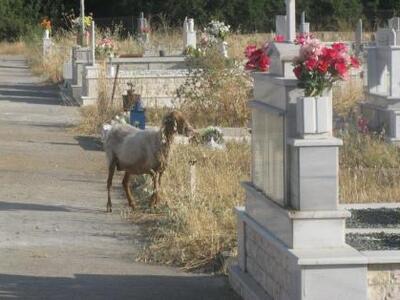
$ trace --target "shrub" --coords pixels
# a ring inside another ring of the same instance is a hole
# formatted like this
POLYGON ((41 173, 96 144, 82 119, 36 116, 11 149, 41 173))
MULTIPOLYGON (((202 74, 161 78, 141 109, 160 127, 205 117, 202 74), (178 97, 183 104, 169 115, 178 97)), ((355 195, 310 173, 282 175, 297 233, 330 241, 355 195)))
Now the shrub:
POLYGON ((212 125, 238 127, 246 126, 249 118, 249 111, 247 107, 247 102, 251 94, 251 78, 235 60, 224 58, 216 47, 212 47, 207 50, 203 56, 189 58, 188 63, 190 67, 190 73, 185 83, 177 90, 177 99, 182 110, 192 122, 198 126, 205 126, 212 125))

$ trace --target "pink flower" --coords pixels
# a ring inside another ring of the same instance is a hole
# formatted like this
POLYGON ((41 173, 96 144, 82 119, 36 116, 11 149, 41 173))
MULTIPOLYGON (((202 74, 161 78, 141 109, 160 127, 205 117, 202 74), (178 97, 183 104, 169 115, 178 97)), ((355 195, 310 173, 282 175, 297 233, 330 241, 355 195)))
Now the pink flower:
POLYGON ((334 49, 339 52, 346 52, 348 51, 348 47, 343 43, 333 43, 332 45, 332 49, 334 49))
POLYGON ((267 71, 269 68, 270 63, 270 59, 268 55, 265 52, 263 48, 257 49, 254 45, 250 45, 246 47, 245 53, 248 60, 245 66, 246 71, 247 70, 252 70, 267 71))
POLYGON ((337 72, 342 78, 346 78, 347 76, 348 69, 347 68, 346 64, 343 62, 339 62, 335 64, 334 67, 337 72))
POLYGON ((244 53, 245 53, 246 58, 250 58, 252 55, 257 49, 256 45, 248 45, 246 48, 244 53))
POLYGON ((293 42, 297 45, 303 45, 305 44, 312 39, 313 39, 313 36, 310 34, 302 33, 297 35, 295 41, 293 42))
POLYGON ((293 71, 296 77, 296 78, 300 79, 301 77, 302 72, 302 68, 299 64, 299 66, 295 67, 293 71))
POLYGON ((328 61, 324 60, 320 60, 318 63, 317 70, 319 73, 323 74, 327 73, 328 69, 330 65, 328 61))
POLYGON ((270 59, 267 55, 263 52, 260 56, 258 63, 260 72, 261 71, 267 71, 269 69, 270 59))
POLYGON ((280 42, 284 42, 285 40, 285 36, 283 35, 277 35, 274 37, 274 41, 280 43, 280 42))
POLYGON ((318 64, 318 60, 314 58, 311 58, 309 59, 305 62, 306 68, 310 71, 314 69, 317 65, 318 64))
POLYGON ((321 95, 324 89, 331 87, 333 83, 339 80, 347 80, 349 76, 349 69, 359 67, 359 63, 358 59, 349 55, 347 46, 343 43, 334 43, 331 47, 322 45, 319 40, 305 35, 299 35, 296 40, 297 44, 301 45, 298 58, 297 56, 293 61, 294 68, 293 72, 300 82, 300 87, 305 89, 305 92, 307 96, 321 95))

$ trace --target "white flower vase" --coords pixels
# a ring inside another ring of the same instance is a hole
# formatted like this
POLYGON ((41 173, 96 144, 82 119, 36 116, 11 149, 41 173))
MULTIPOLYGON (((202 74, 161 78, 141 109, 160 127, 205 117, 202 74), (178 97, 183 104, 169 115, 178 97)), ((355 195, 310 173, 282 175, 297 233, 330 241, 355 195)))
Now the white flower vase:
POLYGON ((44 34, 44 39, 49 39, 50 37, 50 30, 49 29, 45 29, 44 34))
POLYGON ((328 137, 332 136, 332 96, 331 95, 327 96, 305 97, 299 97, 297 100, 297 107, 296 111, 297 117, 297 126, 299 135, 304 138, 321 138, 328 137))
POLYGON ((220 47, 221 55, 222 55, 226 58, 228 58, 228 43, 225 41, 221 41, 220 43, 220 47))

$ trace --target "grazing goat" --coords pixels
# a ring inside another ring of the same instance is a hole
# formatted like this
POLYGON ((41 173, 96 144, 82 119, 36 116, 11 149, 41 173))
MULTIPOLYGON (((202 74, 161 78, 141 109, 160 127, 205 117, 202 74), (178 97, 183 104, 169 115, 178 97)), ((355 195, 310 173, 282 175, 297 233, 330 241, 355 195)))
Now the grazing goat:
POLYGON ((119 171, 126 171, 122 183, 129 205, 134 209, 134 203, 129 184, 130 175, 150 174, 153 180, 154 192, 151 198, 150 205, 153 206, 159 201, 158 192, 158 188, 161 182, 161 177, 166 167, 170 150, 175 134, 182 134, 188 136, 192 135, 193 129, 180 112, 174 111, 164 115, 161 127, 158 131, 147 131, 138 129, 129 125, 114 125, 105 137, 104 146, 108 161, 108 174, 107 187, 108 193, 107 212, 112 212, 112 207, 110 193, 115 167, 119 171))

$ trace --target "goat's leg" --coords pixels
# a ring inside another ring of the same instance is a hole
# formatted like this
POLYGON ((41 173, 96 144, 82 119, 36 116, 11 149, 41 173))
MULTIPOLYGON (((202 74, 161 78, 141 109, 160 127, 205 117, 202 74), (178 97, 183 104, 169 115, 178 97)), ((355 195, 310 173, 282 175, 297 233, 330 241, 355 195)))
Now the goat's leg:
POLYGON ((161 178, 163 174, 163 171, 161 171, 158 176, 158 186, 161 186, 161 178))
POLYGON ((129 182, 130 174, 129 172, 125 172, 125 174, 122 183, 123 187, 125 191, 125 192, 130 208, 131 206, 133 210, 135 207, 132 194, 129 186, 129 182))
POLYGON ((112 212, 112 206, 110 192, 112 184, 112 181, 115 170, 116 164, 115 160, 114 160, 110 163, 109 167, 107 183, 108 197, 108 199, 106 207, 106 211, 108 212, 112 212))
POLYGON ((150 175, 152 175, 153 183, 153 187, 154 191, 150 201, 150 206, 153 207, 159 202, 158 190, 159 174, 158 172, 154 172, 150 175))

